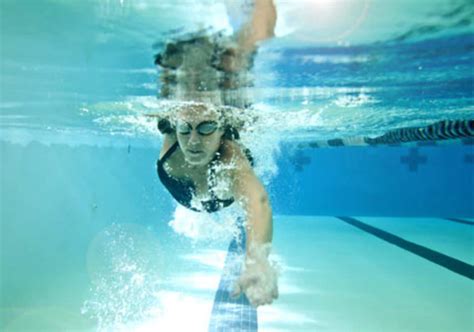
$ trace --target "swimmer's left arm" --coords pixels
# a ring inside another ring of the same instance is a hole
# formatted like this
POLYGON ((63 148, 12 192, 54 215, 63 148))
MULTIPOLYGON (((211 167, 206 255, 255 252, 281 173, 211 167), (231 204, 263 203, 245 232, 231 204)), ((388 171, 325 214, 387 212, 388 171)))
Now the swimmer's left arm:
POLYGON ((264 187, 255 174, 250 164, 241 149, 239 148, 238 152, 234 153, 234 158, 236 165, 233 177, 233 193, 234 197, 240 204, 246 212, 247 221, 246 225, 247 237, 247 255, 251 254, 249 249, 253 246, 271 243, 273 230, 272 219, 272 210, 268 195, 264 187))
POLYGON ((244 292, 251 304, 256 307, 261 305, 270 304, 278 297, 277 271, 269 256, 271 248, 272 234, 272 211, 267 192, 255 174, 250 164, 240 148, 236 158, 234 158, 236 166, 233 181, 233 192, 235 199, 239 202, 246 212, 247 221, 246 226, 246 235, 247 233, 245 264, 241 274, 234 285, 233 296, 237 296, 242 292, 244 292))

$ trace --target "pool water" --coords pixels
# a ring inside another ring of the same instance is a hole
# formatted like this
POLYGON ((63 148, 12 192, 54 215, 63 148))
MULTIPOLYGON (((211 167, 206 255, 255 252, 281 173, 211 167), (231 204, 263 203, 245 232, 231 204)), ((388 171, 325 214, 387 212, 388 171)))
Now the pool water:
MULTIPOLYGON (((474 7, 470 1, 407 1, 358 0, 343 2, 303 0, 299 1, 275 1, 278 11, 276 37, 260 46, 253 70, 253 87, 246 92, 253 101, 252 109, 260 118, 254 131, 241 136, 256 158, 256 170, 269 192, 274 214, 273 258, 280 272, 278 301, 257 309, 259 331, 469 331, 474 329, 473 260, 474 184, 472 136, 457 139, 372 146, 347 146, 319 147, 315 142, 380 136, 392 129, 426 126, 442 120, 472 120, 474 44, 472 18, 474 7)), ((232 1, 118 1, 5 0, 0 3, 0 331, 208 331, 220 282, 227 270, 226 261, 236 211, 231 210, 212 216, 200 216, 180 210, 158 180, 155 165, 161 142, 154 123, 142 115, 157 111, 158 73, 152 57, 167 40, 204 28, 214 31, 230 30, 240 16, 228 18, 226 8, 232 1)))

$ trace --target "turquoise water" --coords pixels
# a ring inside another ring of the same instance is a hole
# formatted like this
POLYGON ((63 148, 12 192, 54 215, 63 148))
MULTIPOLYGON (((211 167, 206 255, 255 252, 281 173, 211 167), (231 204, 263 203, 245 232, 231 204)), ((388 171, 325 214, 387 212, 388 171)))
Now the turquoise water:
MULTIPOLYGON (((279 17, 275 38, 261 45, 253 70, 254 87, 248 91, 261 118, 256 131, 242 138, 257 158, 257 172, 268 189, 274 209, 274 258, 280 265, 280 298, 273 304, 258 309, 259 331, 466 331, 474 329, 472 279, 443 266, 437 258, 432 261, 336 218, 347 215, 399 238, 462 262, 472 269, 474 237, 472 225, 445 219, 454 218, 474 222, 472 141, 455 141, 436 146, 417 146, 415 153, 427 159, 411 169, 403 159, 411 155, 413 146, 312 148, 310 142, 349 137, 376 136, 397 128, 428 125, 439 120, 473 119, 473 6, 470 1, 384 1, 378 0, 330 1, 276 1, 279 17)), ((0 330, 13 331, 206 331, 230 238, 225 227, 226 215, 206 220, 180 212, 157 178, 155 164, 161 141, 153 122, 142 115, 160 109, 156 101, 158 73, 152 58, 166 40, 207 27, 211 31, 230 30, 239 15, 228 18, 224 1, 59 1, 5 1, 0 2, 0 223, 0 280, 0 330), (190 222, 178 229, 168 225, 178 215, 190 222)))

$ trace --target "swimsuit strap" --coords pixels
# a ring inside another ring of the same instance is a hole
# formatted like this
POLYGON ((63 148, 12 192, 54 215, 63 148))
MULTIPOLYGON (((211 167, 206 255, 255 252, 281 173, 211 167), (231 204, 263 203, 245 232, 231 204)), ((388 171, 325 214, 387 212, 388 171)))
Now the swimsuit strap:
POLYGON ((161 163, 164 163, 174 152, 178 147, 179 145, 177 140, 166 152, 160 160, 159 158, 159 162, 161 163))
MULTIPOLYGON (((177 179, 170 176, 164 169, 163 164, 176 150, 179 146, 178 142, 175 142, 165 153, 162 158, 157 160, 157 169, 159 177, 165 186, 177 202, 190 209, 196 211, 203 211, 190 205, 195 189, 195 185, 192 181, 188 181, 183 179, 177 179)), ((214 212, 222 208, 230 205, 234 202, 234 198, 221 200, 219 199, 214 191, 214 187, 216 184, 216 171, 215 166, 221 158, 221 152, 218 152, 211 162, 208 180, 210 199, 202 202, 204 210, 208 212, 214 212)))

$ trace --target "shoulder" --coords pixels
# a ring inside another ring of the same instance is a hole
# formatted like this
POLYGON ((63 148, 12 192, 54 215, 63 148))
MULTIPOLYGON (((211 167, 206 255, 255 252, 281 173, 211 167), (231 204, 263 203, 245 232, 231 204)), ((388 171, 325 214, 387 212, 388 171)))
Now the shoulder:
POLYGON ((246 202, 250 199, 254 201, 254 197, 266 197, 266 192, 261 182, 255 173, 245 152, 246 148, 237 141, 230 141, 226 140, 223 144, 222 155, 221 159, 224 164, 230 167, 226 167, 230 172, 229 177, 230 175, 232 186, 232 191, 236 200, 242 200, 246 202))
POLYGON ((177 143, 177 139, 175 134, 174 133, 164 134, 163 144, 161 149, 159 158, 161 159, 172 146, 177 143))
POLYGON ((231 165, 235 171, 252 171, 252 167, 244 150, 245 148, 244 146, 236 141, 232 140, 224 140, 221 151, 222 155, 221 159, 223 163, 227 165, 231 165))

